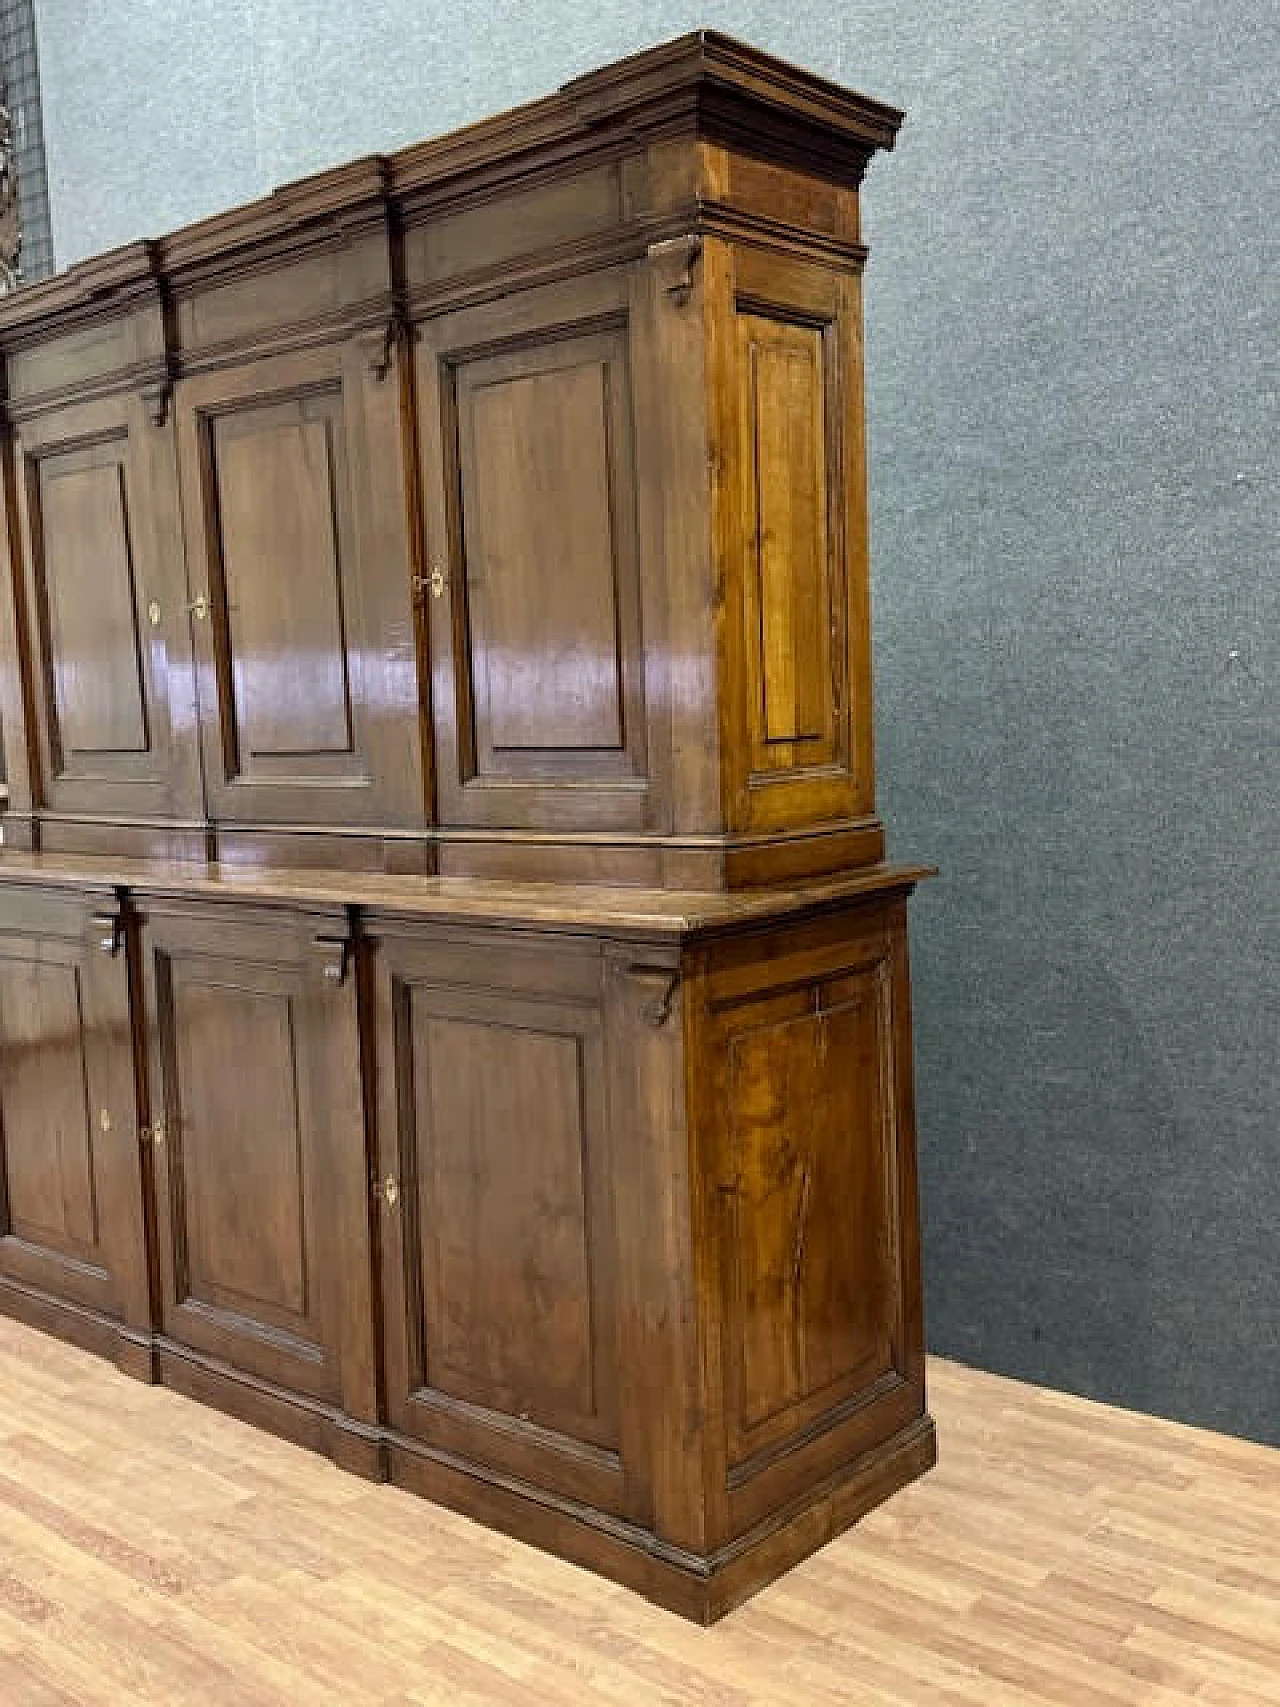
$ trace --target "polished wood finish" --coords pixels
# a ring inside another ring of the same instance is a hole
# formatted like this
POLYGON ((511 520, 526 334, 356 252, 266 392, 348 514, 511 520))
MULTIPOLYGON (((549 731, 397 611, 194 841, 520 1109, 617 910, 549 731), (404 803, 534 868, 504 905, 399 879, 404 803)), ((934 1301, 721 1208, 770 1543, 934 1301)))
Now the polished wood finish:
POLYGON ((373 1368, 368 1169, 364 1148, 354 947, 345 914, 276 913, 152 899, 142 907, 160 1287, 160 1330, 166 1340, 216 1365, 369 1424, 377 1420, 373 1368))
POLYGON ((425 325, 418 341, 418 390, 424 454, 427 569, 439 818, 443 824, 547 829, 560 816, 585 829, 641 831, 657 827, 649 775, 650 734, 642 634, 654 632, 659 613, 647 608, 637 481, 634 374, 644 361, 628 331, 629 279, 621 268, 441 316, 425 325))
POLYGON ((10 845, 125 854, 204 853, 227 860, 704 888, 787 881, 881 858, 871 747, 858 185, 871 154, 892 145, 900 115, 706 32, 577 81, 556 96, 452 137, 327 173, 185 231, 94 260, 0 304, 9 454, 0 708, 12 750, 10 845))
POLYGON ((77 1342, 116 1358, 137 1374, 148 1369, 152 1301, 144 1197, 146 1162, 139 1148, 131 990, 138 969, 128 919, 110 887, 61 893, 6 884, 0 891, 0 1305, 48 1325, 57 1324, 77 1342))
POLYGON ((940 1467, 710 1631, 688 1626, 607 1583, 438 1508, 332 1473, 312 1457, 163 1393, 126 1383, 99 1361, 0 1321, 0 1527, 0 1686, 8 1702, 111 1707, 126 1699, 183 1707, 196 1698, 277 1707, 332 1697, 361 1707, 528 1702, 574 1707, 655 1699, 736 1707, 939 1707, 1274 1707, 1279 1666, 1280 1458, 1274 1449, 1122 1411, 931 1358, 928 1377, 946 1449, 940 1467))
MULTIPOLYGON (((138 1098, 116 1156, 113 1236, 133 1277, 135 1369, 607 1573, 692 1618, 712 1620, 929 1465, 935 1448, 925 1406, 904 905, 919 871, 879 868, 804 889, 746 896, 247 871, 197 876, 181 863, 121 862, 113 890, 86 857, 4 854, 0 892, 21 928, 23 1022, 0 979, 0 1013, 11 1036, 3 1109, 18 1243, 61 1202, 84 1218, 87 1132, 81 1091, 66 1092, 66 1049, 80 1049, 63 949, 41 948, 33 1002, 28 938, 39 920, 84 922, 85 893, 111 897, 86 926, 100 958, 118 937, 133 981, 117 978, 113 1072, 138 1098), (67 1177, 52 1182, 42 1156, 54 1134, 67 1177), (47 1063, 32 1034, 58 1039, 47 1063)), ((77 1222, 49 1233, 38 1264, 0 1298, 18 1314, 77 1336, 87 1306, 112 1321, 107 1298, 82 1292, 85 1231, 77 1222)))
POLYGON ((0 1304, 173 1387, 587 1565, 698 1621, 712 1621, 929 1467, 936 1447, 925 1402, 905 901, 925 869, 884 864, 872 769, 857 184, 899 116, 713 35, 697 35, 578 81, 554 98, 438 143, 331 172, 171 237, 106 256, 0 306, 6 552, 0 565, 0 693, 12 794, 0 857, 0 1304))
POLYGON ((141 398, 115 393, 18 420, 12 441, 10 536, 14 549, 13 612, 18 645, 10 655, 29 685, 30 725, 19 715, 22 697, 4 706, 9 776, 19 779, 16 800, 37 802, 45 815, 43 845, 94 846, 93 832, 77 835, 78 823, 127 814, 156 824, 156 851, 192 852, 179 826, 198 816, 200 783, 189 705, 170 703, 170 683, 189 669, 190 655, 180 569, 182 547, 171 439, 148 420, 141 398))
POLYGON ((180 385, 176 400, 207 813, 217 824, 316 826, 332 830, 366 823, 407 829, 423 822, 424 807, 403 500, 383 506, 377 464, 398 454, 395 389, 370 377, 358 343, 265 358, 195 376, 180 385))

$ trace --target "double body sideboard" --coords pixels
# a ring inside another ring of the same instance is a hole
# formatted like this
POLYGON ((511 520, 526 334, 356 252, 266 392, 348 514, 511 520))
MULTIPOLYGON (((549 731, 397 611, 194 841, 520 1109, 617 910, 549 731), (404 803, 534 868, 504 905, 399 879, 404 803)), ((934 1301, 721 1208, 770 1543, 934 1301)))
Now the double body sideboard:
POLYGON ((0 857, 0 1307, 182 1390, 618 1578, 689 1617, 713 1619, 933 1462, 924 1378, 905 902, 925 868, 886 864, 873 782, 858 185, 874 151, 892 146, 900 114, 720 36, 701 32, 576 80, 554 96, 432 142, 325 173, 183 231, 95 258, 0 303, 3 390, 0 703, 9 798, 0 857))

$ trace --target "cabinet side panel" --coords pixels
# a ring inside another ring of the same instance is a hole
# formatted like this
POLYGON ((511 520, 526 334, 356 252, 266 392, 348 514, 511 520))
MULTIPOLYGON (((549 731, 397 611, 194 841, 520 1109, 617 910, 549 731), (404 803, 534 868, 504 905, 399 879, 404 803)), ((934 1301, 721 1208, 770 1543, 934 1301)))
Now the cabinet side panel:
MULTIPOLYGON (((713 547, 724 589, 720 652, 725 814, 730 830, 765 834, 840 821, 875 827, 870 685, 860 295, 853 265, 708 240, 708 302, 712 406, 719 457, 713 484, 715 527, 713 547)), ((877 857, 879 837, 868 837, 864 858, 877 857)))
POLYGON ((834 616, 830 545, 824 334, 821 329, 745 313, 738 320, 747 538, 746 591, 749 650, 760 692, 752 707, 752 743, 755 765, 764 769, 830 761, 842 683, 834 673, 831 641, 834 616))
POLYGON ((715 1323, 713 1375, 723 1400, 723 1457, 716 1475, 724 1539, 740 1535, 860 1457, 873 1454, 923 1418, 918 1217, 903 906, 874 902, 778 936, 763 933, 713 950, 703 1010, 703 1073, 698 1154, 704 1189, 700 1225, 708 1250, 715 1323))
POLYGON ((857 974, 840 995, 780 1006, 746 1022, 729 1046, 727 1113, 733 1183, 728 1198, 729 1289, 733 1327, 728 1351, 736 1382, 734 1421, 741 1449, 767 1424, 850 1381, 872 1382, 891 1366, 892 1325, 896 1312, 896 1240, 891 1211, 895 1137, 881 1068, 888 1015, 882 980, 872 971, 857 974))

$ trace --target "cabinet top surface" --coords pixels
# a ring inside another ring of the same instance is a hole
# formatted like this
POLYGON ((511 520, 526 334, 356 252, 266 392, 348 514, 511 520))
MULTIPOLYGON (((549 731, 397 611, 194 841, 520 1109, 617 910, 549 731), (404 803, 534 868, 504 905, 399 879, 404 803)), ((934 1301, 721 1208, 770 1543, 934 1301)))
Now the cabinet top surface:
POLYGON ((282 187, 261 199, 203 220, 165 237, 123 245, 22 290, 0 303, 0 337, 62 313, 154 291, 162 281, 179 281, 219 258, 315 230, 378 217, 390 204, 425 213, 460 198, 491 194, 503 184, 543 172, 568 172, 602 154, 632 149, 662 137, 708 138, 845 183, 856 184, 875 150, 892 148, 903 114, 893 108, 713 31, 696 31, 574 79, 556 93, 392 154, 365 157, 282 187))
POLYGON ((108 891, 121 888, 140 895, 193 897, 251 904, 328 908, 356 905, 368 912, 386 912, 442 923, 485 923, 517 928, 678 939, 823 911, 860 898, 908 891, 935 872, 930 866, 881 864, 787 888, 710 892, 373 874, 123 859, 104 860, 82 855, 46 855, 7 851, 0 853, 0 889, 33 886, 108 891))

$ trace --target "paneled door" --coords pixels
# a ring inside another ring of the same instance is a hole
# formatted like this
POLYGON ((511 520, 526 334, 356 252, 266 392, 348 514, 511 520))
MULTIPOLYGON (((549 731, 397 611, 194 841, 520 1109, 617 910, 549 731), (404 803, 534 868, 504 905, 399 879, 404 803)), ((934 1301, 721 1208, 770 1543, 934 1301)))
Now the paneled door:
POLYGON ((111 891, 95 896, 7 885, 0 895, 0 1300, 16 1291, 76 1306, 86 1331, 98 1350, 111 1348, 93 1337, 90 1315, 149 1337, 151 1322, 126 937, 122 918, 111 891))
POLYGON ((144 929, 163 1332, 169 1340, 280 1389, 345 1408, 354 1416, 372 1419, 369 1189, 359 1072, 355 977, 344 918, 176 900, 147 903, 144 929))
POLYGON ((606 1093, 600 958, 589 949, 492 945, 457 934, 379 923, 378 946, 379 1168, 381 1179, 387 1415, 395 1431, 600 1509, 622 1510, 625 1502, 619 1410, 617 1239, 606 1093))
POLYGON ((233 824, 414 827, 424 821, 422 730, 408 549, 398 379, 382 365, 376 374, 357 342, 273 357, 185 378, 176 395, 206 789, 211 817, 233 824))
POLYGON ((56 812, 130 818, 200 817, 199 758, 191 726, 191 656, 185 605, 182 541, 172 423, 155 424, 138 396, 127 393, 69 405, 21 420, 16 433, 17 513, 25 571, 25 600, 32 670, 36 772, 31 781, 36 806, 56 812))
POLYGON ((442 825, 570 829, 642 829, 653 827, 652 749, 641 632, 657 630, 641 495, 643 364, 633 357, 632 287, 624 268, 609 273, 526 291, 438 317, 417 329, 418 366, 438 811, 442 825))

